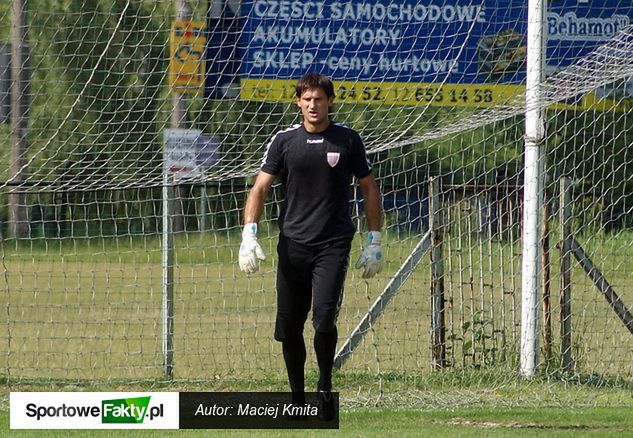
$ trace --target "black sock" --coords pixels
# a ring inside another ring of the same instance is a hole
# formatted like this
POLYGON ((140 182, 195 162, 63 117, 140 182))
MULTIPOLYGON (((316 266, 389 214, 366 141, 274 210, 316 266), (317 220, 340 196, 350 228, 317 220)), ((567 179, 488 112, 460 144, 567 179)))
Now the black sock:
POLYGON ((332 387, 332 372, 337 340, 337 330, 336 327, 330 332, 316 332, 314 339, 314 346, 320 373, 317 390, 322 391, 331 391, 332 387))
POLYGON ((290 387, 293 394, 292 399, 293 403, 305 403, 304 374, 304 367, 306 359, 306 349, 303 335, 287 339, 282 342, 283 354, 287 370, 290 387))

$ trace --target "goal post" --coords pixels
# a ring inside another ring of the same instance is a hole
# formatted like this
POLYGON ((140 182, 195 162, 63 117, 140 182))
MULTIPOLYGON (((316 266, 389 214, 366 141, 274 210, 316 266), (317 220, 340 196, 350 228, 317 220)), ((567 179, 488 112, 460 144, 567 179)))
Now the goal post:
POLYGON ((541 287, 541 261, 542 229, 541 225, 544 183, 544 110, 539 104, 542 99, 542 84, 545 74, 546 37, 545 28, 547 19, 546 14, 546 0, 529 0, 528 5, 527 50, 526 62, 525 123, 523 231, 522 240, 522 269, 521 346, 520 369, 521 374, 531 378, 535 374, 539 359, 539 303, 541 287))
MULTIPOLYGON (((245 0, 189 1, 191 16, 177 15, 176 2, 57 2, 29 0, 24 41, 13 41, 9 31, 15 20, 9 2, 0 2, 0 44, 27 43, 32 77, 28 93, 28 147, 16 158, 10 153, 16 130, 0 122, 0 154, 4 157, 0 192, 2 310, 7 317, 0 325, 0 375, 10 381, 137 382, 147 380, 254 382, 284 373, 283 357, 274 339, 277 221, 283 196, 280 185, 272 186, 258 234, 267 258, 258 274, 245 276, 236 265, 243 205, 273 133, 299 122, 293 86, 305 70, 331 75, 337 90, 331 117, 361 133, 383 196, 385 269, 367 284, 350 268, 338 325, 341 338, 337 361, 341 376, 392 376, 403 381, 432 373, 434 349, 446 368, 497 376, 544 375, 554 378, 567 369, 575 377, 601 374, 630 380, 631 335, 572 258, 564 269, 551 268, 551 316, 565 313, 560 330, 552 329, 552 351, 563 351, 545 364, 539 357, 540 282, 538 222, 544 205, 556 231, 564 225, 626 304, 632 302, 630 253, 633 218, 633 7, 629 0, 526 2, 522 0, 436 1, 323 0, 319 1, 245 0), (177 116, 196 137, 169 159, 164 156, 166 132, 177 129, 172 93, 175 89, 188 100, 177 116), (441 185, 442 245, 433 247, 428 182, 431 177, 441 185), (556 184, 563 175, 574 180, 577 188, 570 195, 569 221, 561 225, 556 184), (432 250, 442 259, 431 272, 423 258, 432 250), (543 70, 536 76, 529 75, 532 50, 543 70), (11 220, 27 231, 19 238, 8 235, 11 220), (563 280, 568 274, 574 278, 572 307, 563 280), (433 330, 443 311, 444 336, 433 330), (544 6, 540 21, 531 19, 537 4, 544 6), (28 214, 18 220, 11 212, 15 207, 28 214), (542 50, 530 44, 547 36, 542 50)), ((358 200, 353 195, 349 207, 360 231, 364 231, 358 200)), ((350 259, 358 257, 362 244, 355 238, 350 259)))

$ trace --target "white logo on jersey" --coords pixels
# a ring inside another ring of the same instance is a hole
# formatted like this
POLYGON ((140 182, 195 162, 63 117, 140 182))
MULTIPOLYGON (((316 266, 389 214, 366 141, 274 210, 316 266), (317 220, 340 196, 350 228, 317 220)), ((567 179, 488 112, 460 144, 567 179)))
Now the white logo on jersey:
POLYGON ((318 139, 307 139, 307 143, 310 144, 316 144, 323 143, 324 141, 324 139, 322 138, 318 139))
POLYGON ((328 163, 331 167, 335 167, 339 161, 340 155, 340 153, 336 152, 328 152, 327 155, 327 161, 328 163))

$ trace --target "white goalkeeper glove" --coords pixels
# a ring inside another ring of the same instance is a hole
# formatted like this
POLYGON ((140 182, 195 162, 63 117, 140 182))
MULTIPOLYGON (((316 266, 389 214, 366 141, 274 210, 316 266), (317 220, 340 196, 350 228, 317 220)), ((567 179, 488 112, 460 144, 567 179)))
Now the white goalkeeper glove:
POLYGON ((247 274, 251 274, 257 272, 260 266, 260 260, 265 260, 265 255, 260 245, 257 240, 257 223, 249 223, 244 226, 242 233, 242 242, 239 251, 239 265, 241 270, 247 274))
POLYGON ((371 278, 382 270, 383 263, 381 249, 381 233, 378 231, 370 231, 368 234, 368 240, 367 244, 364 248, 362 253, 356 264, 356 268, 364 268, 362 278, 371 278))

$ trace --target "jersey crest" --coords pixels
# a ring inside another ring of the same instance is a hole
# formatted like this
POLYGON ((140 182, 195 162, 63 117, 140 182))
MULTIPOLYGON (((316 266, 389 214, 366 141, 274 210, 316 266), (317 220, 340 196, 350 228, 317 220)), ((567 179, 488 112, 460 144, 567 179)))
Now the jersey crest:
POLYGON ((334 167, 338 164, 340 156, 340 152, 328 152, 327 155, 327 161, 330 166, 330 167, 334 167))

